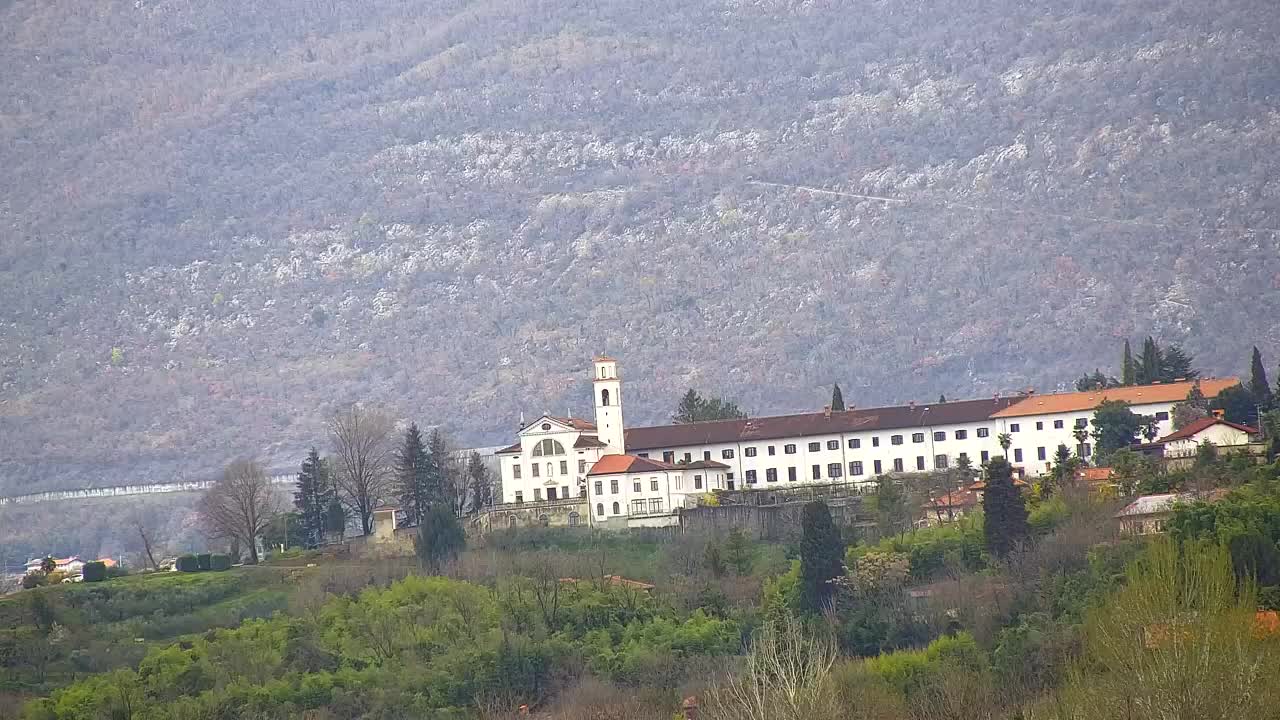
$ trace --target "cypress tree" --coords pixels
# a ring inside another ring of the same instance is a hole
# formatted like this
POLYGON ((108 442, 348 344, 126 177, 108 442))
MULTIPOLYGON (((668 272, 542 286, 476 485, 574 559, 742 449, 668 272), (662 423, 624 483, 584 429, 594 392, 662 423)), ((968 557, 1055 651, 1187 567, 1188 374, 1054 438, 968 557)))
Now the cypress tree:
POLYGON ((430 492, 430 460, 419 429, 415 422, 407 429, 401 448, 397 451, 395 470, 395 479, 396 491, 406 523, 410 525, 420 525, 433 496, 430 492))
POLYGON ((487 507, 493 503, 493 482, 491 473, 478 452, 472 451, 468 458, 466 475, 470 490, 471 512, 477 512, 482 508, 487 507))
POLYGON ((415 552, 423 568, 432 574, 439 574, 446 563, 455 558, 465 547, 465 532, 451 508, 444 503, 434 501, 426 510, 418 527, 418 533, 415 539, 415 552))
POLYGON ((1124 386, 1130 386, 1135 384, 1135 369, 1129 340, 1126 338, 1124 342, 1121 369, 1121 384, 1124 386))
POLYGON ((340 538, 345 534, 347 518, 346 510, 342 502, 335 494, 328 503, 325 515, 325 533, 340 538))
POLYGON ((1135 384, 1149 384, 1160 379, 1160 372, 1162 365, 1159 349, 1153 337, 1148 336, 1144 342, 1143 349, 1135 375, 1135 384))
POLYGON ((294 496, 294 505, 298 513, 298 518, 304 546, 311 550, 322 544, 326 527, 326 515, 333 492, 326 465, 314 446, 301 466, 301 471, 297 478, 297 486, 294 496))
POLYGON ((998 456, 991 459, 987 465, 985 485, 983 498, 985 543, 989 553, 997 558, 1006 556, 1029 536, 1028 513, 1019 489, 1014 483, 1012 466, 1002 457, 998 456))
POLYGON ((1255 404, 1261 407, 1264 411, 1270 408, 1273 397, 1270 385, 1267 378, 1260 351, 1255 345, 1252 350, 1251 367, 1251 377, 1248 388, 1254 399, 1255 404))
POLYGON ((843 561, 844 548, 839 530, 833 523, 828 506, 822 501, 813 501, 804 506, 802 515, 801 566, 801 599, 803 607, 811 611, 820 612, 830 607, 835 588, 833 580, 844 574, 843 561))
POLYGON ((833 388, 831 403, 831 411, 845 411, 845 405, 840 387, 837 382, 833 388))

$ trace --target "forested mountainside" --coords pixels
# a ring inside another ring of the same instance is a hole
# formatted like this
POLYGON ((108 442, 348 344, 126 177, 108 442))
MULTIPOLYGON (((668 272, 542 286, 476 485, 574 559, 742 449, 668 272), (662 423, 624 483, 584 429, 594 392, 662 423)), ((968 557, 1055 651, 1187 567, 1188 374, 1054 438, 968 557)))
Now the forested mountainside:
POLYGON ((837 0, 478 1, 176 0, 0 1, 0 432, 0 490, 13 492, 207 473, 241 452, 278 460, 321 438, 324 415, 354 399, 385 403, 407 418, 450 425, 463 442, 504 442, 521 411, 583 409, 587 357, 604 350, 623 360, 630 422, 662 420, 687 385, 729 394, 754 413, 820 407, 834 379, 857 405, 1067 384, 1083 370, 1114 364, 1115 336, 1153 333, 1186 346, 1208 371, 1235 372, 1255 341, 1273 358, 1280 345, 1280 251, 1276 234, 1241 229, 1280 226, 1280 16, 1266 0, 871 1, 837 0), (755 183, 800 185, 910 200, 892 204, 755 183))

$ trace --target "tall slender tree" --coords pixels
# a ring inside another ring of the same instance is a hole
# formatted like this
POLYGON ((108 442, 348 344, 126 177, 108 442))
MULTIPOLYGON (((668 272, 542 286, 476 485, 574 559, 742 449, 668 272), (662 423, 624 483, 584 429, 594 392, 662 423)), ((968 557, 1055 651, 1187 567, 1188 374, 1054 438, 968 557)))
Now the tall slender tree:
POLYGON ((410 526, 419 526, 432 499, 430 458, 421 433, 416 423, 411 423, 396 453, 394 471, 395 490, 406 524, 410 526))
POLYGON ((845 405, 841 389, 838 383, 835 383, 833 389, 831 403, 831 411, 845 411, 845 405))
POLYGON ((1004 557, 1026 540, 1029 535, 1028 513, 1019 488, 1014 484, 1012 467, 1004 457, 994 457, 987 464, 983 499, 984 521, 984 533, 987 550, 995 557, 1004 557))
POLYGON ((354 515, 359 517, 363 533, 368 536, 373 530, 373 510, 384 502, 390 488, 391 468, 393 457, 391 438, 393 423, 389 416, 379 411, 354 405, 330 418, 328 428, 336 460, 335 481, 343 500, 354 515))
POLYGON ((800 547, 801 563, 801 600, 806 609, 817 612, 823 611, 830 607, 835 588, 833 580, 844 574, 843 562, 844 548, 839 529, 832 520, 828 506, 824 502, 814 501, 805 505, 802 514, 802 538, 800 547))
POLYGON ((476 512, 492 504, 494 495, 493 479, 492 474, 478 452, 472 451, 468 458, 466 476, 469 487, 470 503, 471 512, 476 512))
POLYGON ((252 460, 237 460, 228 465, 222 477, 205 493, 198 510, 206 527, 214 537, 238 541, 248 546, 251 564, 258 563, 257 541, 278 509, 268 476, 259 464, 252 460))
POLYGON ((468 484, 465 475, 465 469, 454 450, 449 438, 441 429, 437 428, 432 431, 428 445, 428 452, 430 459, 430 479, 433 497, 444 503, 456 516, 465 513, 468 484))
POLYGON ((465 547, 465 533, 456 516, 444 502, 432 502, 418 527, 418 533, 415 539, 415 552, 422 566, 431 574, 439 574, 447 563, 456 557, 465 547))
POLYGON ((297 477, 297 485, 294 496, 294 505, 298 513, 304 546, 313 549, 323 544, 328 506, 335 497, 326 464, 314 446, 301 466, 301 471, 297 477))
POLYGON ((1160 350, 1153 337, 1148 336, 1145 341, 1135 374, 1135 384, 1149 384, 1160 379, 1160 373, 1162 365, 1160 350))
POLYGON ((1131 350, 1130 341, 1126 338, 1124 342, 1121 367, 1121 384, 1124 386, 1132 386, 1135 382, 1135 368, 1131 350))
POLYGON ((1271 408, 1273 400, 1273 394, 1265 370, 1261 354, 1255 345, 1252 350, 1251 367, 1251 376, 1248 388, 1254 399, 1255 404, 1264 412, 1271 408))

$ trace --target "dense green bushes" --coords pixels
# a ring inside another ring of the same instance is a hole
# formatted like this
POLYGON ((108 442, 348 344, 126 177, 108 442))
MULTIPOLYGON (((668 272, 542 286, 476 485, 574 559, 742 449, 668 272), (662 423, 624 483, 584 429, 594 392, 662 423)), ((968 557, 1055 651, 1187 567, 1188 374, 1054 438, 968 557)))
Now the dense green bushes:
POLYGON ((107 567, 105 563, 101 561, 94 561, 85 564, 82 570, 82 577, 84 582, 101 582, 107 579, 107 567))
POLYGON ((181 572, 196 572, 200 571, 198 559, 195 555, 184 555, 177 558, 175 565, 176 569, 181 572))
POLYGON ((222 571, 229 570, 232 566, 231 558, 224 554, 201 553, 197 555, 185 555, 178 558, 176 564, 176 569, 181 572, 190 573, 208 571, 222 571))
POLYGON ((223 554, 215 554, 211 556, 210 569, 214 571, 224 571, 229 570, 232 566, 231 558, 227 555, 223 554))
POLYGON ((202 553, 196 556, 199 570, 202 571, 207 571, 212 569, 212 556, 208 553, 202 553))

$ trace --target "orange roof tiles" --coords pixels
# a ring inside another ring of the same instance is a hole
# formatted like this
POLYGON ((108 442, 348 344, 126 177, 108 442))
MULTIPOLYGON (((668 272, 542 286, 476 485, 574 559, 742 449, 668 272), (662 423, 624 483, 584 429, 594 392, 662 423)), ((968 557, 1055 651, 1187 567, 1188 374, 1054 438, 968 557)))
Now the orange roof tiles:
MULTIPOLYGON (((1106 400, 1125 401, 1132 405, 1177 402, 1185 399, 1194 385, 1194 380, 1150 385, 1132 386, 1095 391, 1062 393, 1028 396, 1008 407, 994 413, 991 417, 1015 417, 1044 414, 1090 411, 1106 400)), ((1216 397, 1220 392, 1240 384, 1239 378, 1200 379, 1201 392, 1208 398, 1216 397)))
POLYGON ((677 466, 654 460, 631 455, 609 454, 601 457, 592 467, 587 475, 592 476, 629 473, 636 472, 648 472, 679 469, 677 466))
POLYGON ((1227 421, 1224 419, 1210 416, 1199 418, 1183 428, 1159 439, 1156 443, 1162 443, 1189 438, 1217 424, 1222 424, 1241 431, 1251 435, 1260 432, 1255 428, 1227 421))

